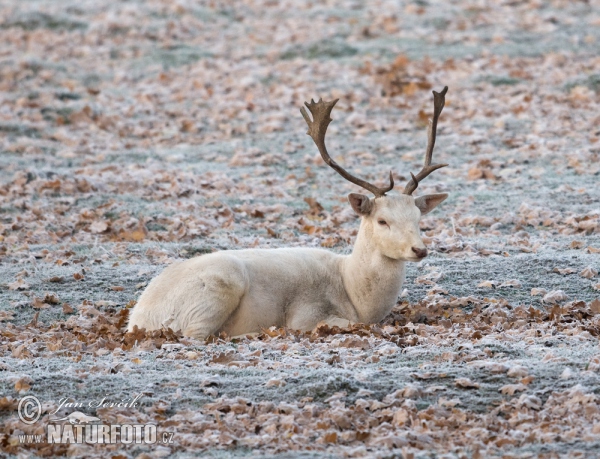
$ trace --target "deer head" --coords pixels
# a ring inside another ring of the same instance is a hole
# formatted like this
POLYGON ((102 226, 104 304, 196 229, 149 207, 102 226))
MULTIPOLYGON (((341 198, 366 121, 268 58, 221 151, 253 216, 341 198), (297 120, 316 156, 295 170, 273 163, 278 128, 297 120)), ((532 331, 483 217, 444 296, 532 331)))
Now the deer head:
POLYGON ((351 193, 348 198, 353 210, 362 217, 361 227, 374 248, 388 258, 407 261, 419 261, 427 256, 427 250, 420 236, 419 225, 420 217, 428 213, 447 198, 447 194, 424 195, 416 198, 412 196, 420 181, 439 168, 447 166, 447 164, 432 164, 432 156, 435 143, 438 119, 445 104, 445 96, 448 86, 440 92, 434 91, 434 112, 428 127, 428 140, 423 169, 415 176, 411 171, 411 178, 401 194, 386 194, 394 189, 394 179, 390 170, 389 185, 382 188, 378 187, 347 172, 329 156, 325 144, 325 136, 328 125, 332 121, 330 114, 338 99, 325 103, 321 98, 318 102, 304 103, 313 116, 311 121, 305 108, 301 107, 301 112, 308 125, 307 134, 311 136, 317 146, 324 161, 347 180, 375 194, 373 198, 357 193, 351 193))

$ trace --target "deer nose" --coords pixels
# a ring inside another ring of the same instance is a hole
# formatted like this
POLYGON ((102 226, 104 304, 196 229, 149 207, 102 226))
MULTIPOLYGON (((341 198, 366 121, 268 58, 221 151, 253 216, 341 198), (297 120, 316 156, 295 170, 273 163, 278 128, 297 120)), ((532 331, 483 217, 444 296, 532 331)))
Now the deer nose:
POLYGON ((425 258, 427 255, 427 250, 426 248, 420 249, 421 248, 412 247, 412 251, 416 254, 417 257, 421 258, 425 258))

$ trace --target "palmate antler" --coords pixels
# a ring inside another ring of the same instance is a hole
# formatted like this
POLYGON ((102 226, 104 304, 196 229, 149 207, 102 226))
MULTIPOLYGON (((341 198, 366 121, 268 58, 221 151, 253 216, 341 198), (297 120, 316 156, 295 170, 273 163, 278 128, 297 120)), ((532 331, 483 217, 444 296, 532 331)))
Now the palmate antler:
POLYGON ((349 173, 333 160, 328 153, 325 144, 325 136, 328 125, 332 120, 330 117, 331 111, 339 99, 329 102, 325 102, 320 99, 316 103, 312 99, 310 103, 304 102, 314 118, 311 120, 303 106, 300 110, 308 126, 307 134, 311 136, 319 150, 324 161, 344 178, 349 181, 371 192, 378 197, 384 196, 386 192, 392 190, 394 186, 394 182, 391 170, 390 173, 390 185, 384 188, 380 188, 349 173))
MULTIPOLYGON (((327 102, 319 98, 319 102, 304 102, 314 118, 311 120, 304 106, 300 110, 308 126, 307 134, 311 136, 317 147, 324 161, 344 178, 349 181, 371 192, 377 197, 382 197, 395 186, 391 170, 389 177, 390 183, 387 187, 381 188, 376 186, 349 173, 338 164, 329 156, 325 144, 325 138, 327 127, 332 120, 330 116, 332 110, 339 99, 327 102)), ((445 103, 445 95, 448 89, 447 85, 440 93, 433 91, 434 97, 434 112, 433 117, 429 122, 428 141, 423 169, 416 176, 411 173, 412 178, 405 187, 403 193, 409 195, 417 188, 420 181, 439 168, 447 166, 447 164, 431 164, 433 151, 436 137, 437 122, 445 103)))
POLYGON ((441 92, 432 91, 434 96, 434 109, 433 118, 429 120, 428 129, 428 140, 423 169, 415 176, 411 171, 411 176, 412 178, 404 188, 403 194, 411 195, 418 186, 419 182, 437 169, 447 166, 449 164, 431 164, 432 160, 432 156, 436 138, 437 122, 445 104, 445 96, 448 90, 446 85, 441 92))

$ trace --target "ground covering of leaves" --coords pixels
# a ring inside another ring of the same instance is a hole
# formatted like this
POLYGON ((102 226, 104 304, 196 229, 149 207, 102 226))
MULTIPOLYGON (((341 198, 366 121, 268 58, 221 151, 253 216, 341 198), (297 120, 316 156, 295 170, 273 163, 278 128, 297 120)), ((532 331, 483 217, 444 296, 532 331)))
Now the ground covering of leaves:
POLYGON ((600 17, 598 1, 372 1, 293 2, 289 1, 195 2, 185 0, 20 2, 2 1, 0 32, 0 450, 9 456, 156 457, 221 457, 257 455, 265 457, 592 457, 600 446, 600 277, 600 161, 600 17), (435 160, 451 165, 429 177, 417 192, 449 192, 451 197, 420 225, 431 256, 409 269, 405 293, 383 324, 358 325, 348 330, 321 328, 309 333, 269 329, 253 340, 214 337, 205 344, 170 332, 124 334, 128 312, 146 283, 169 263, 216 250, 255 247, 316 246, 347 254, 359 223, 344 199, 355 188, 322 164, 298 109, 305 100, 339 98, 327 140, 333 158, 354 172, 378 183, 391 167, 399 185, 420 167, 433 89, 450 88, 440 122, 435 160), (157 423, 160 431, 174 431, 173 444, 147 446, 21 445, 18 434, 42 432, 59 400, 119 399, 142 393, 141 409, 105 408, 87 412, 109 423, 157 423), (43 421, 28 428, 15 416, 18 399, 33 393, 45 403, 43 421))

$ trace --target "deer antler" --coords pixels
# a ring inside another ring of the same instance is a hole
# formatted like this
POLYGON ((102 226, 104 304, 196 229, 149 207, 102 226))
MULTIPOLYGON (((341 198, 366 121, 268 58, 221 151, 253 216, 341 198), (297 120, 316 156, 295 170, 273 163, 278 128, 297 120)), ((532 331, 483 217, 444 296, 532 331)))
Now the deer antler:
POLYGON ((310 135, 318 148, 323 160, 332 168, 347 180, 373 193, 377 197, 385 196, 385 193, 393 189, 394 182, 391 170, 390 173, 390 183, 388 187, 380 188, 359 178, 352 175, 345 170, 330 157, 325 146, 325 136, 328 125, 332 120, 330 117, 331 111, 339 99, 328 102, 324 102, 321 98, 316 104, 312 98, 310 104, 305 102, 306 106, 312 114, 313 120, 311 120, 303 106, 300 110, 308 126, 307 134, 310 135))
POLYGON ((403 194, 411 195, 418 186, 419 182, 437 169, 447 166, 449 164, 431 164, 433 151, 436 138, 437 122, 445 103, 445 95, 449 87, 445 86, 441 92, 432 91, 434 96, 434 109, 433 118, 429 120, 428 131, 428 140, 423 169, 415 176, 411 171, 411 179, 404 189, 403 194))

